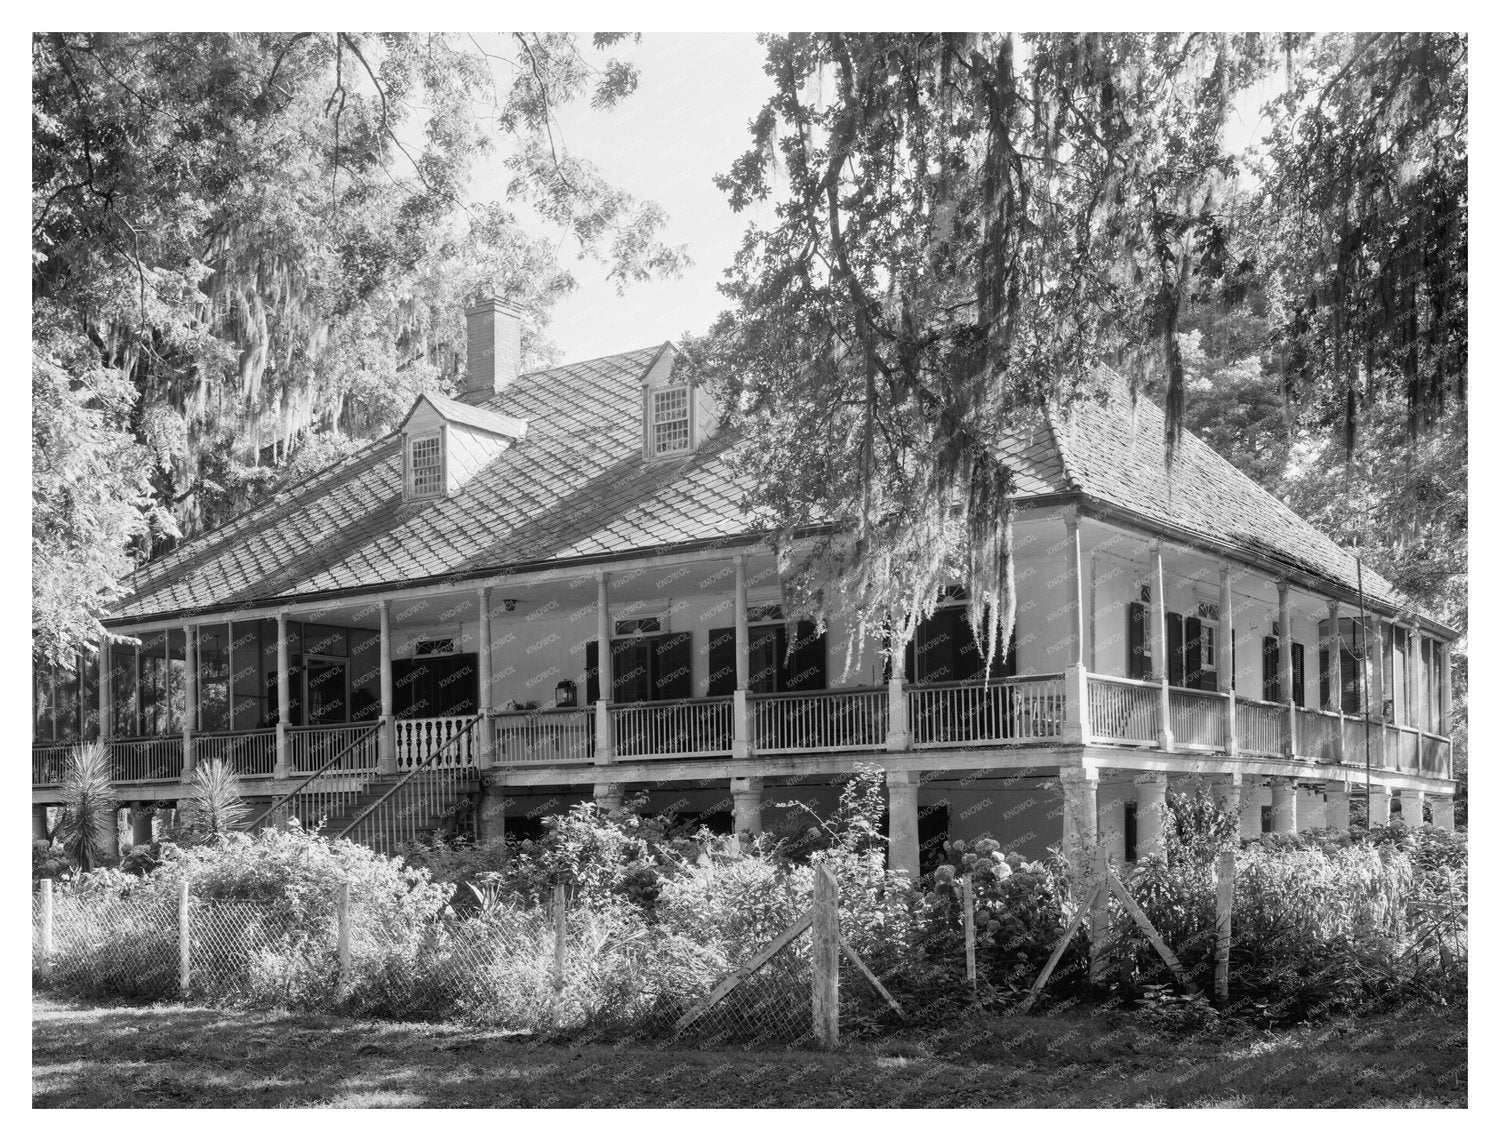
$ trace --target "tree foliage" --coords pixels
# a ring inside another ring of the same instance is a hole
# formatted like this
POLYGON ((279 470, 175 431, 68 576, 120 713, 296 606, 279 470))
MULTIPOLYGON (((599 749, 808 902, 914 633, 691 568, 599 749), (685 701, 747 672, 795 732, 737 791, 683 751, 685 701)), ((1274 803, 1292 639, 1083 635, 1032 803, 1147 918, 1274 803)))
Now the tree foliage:
MULTIPOLYGON (((608 184, 596 169, 561 146, 552 127, 557 108, 585 97, 602 111, 630 93, 637 79, 628 63, 593 55, 572 36, 514 34, 500 55, 463 36, 341 33, 47 34, 33 39, 33 368, 44 429, 34 435, 34 500, 44 535, 34 546, 40 591, 33 617, 42 648, 60 656, 98 638, 97 615, 127 563, 244 509, 307 466, 291 463, 304 448, 320 457, 387 430, 419 391, 447 386, 463 372, 463 303, 482 291, 507 297, 528 314, 524 351, 536 361, 550 352, 541 331, 552 302, 574 285, 552 235, 524 228, 520 210, 538 215, 621 284, 681 267, 683 254, 659 241, 663 214, 608 184), (505 201, 471 202, 467 186, 475 163, 498 148, 512 176, 505 201)), ((620 37, 603 34, 593 45, 603 54, 620 37)))

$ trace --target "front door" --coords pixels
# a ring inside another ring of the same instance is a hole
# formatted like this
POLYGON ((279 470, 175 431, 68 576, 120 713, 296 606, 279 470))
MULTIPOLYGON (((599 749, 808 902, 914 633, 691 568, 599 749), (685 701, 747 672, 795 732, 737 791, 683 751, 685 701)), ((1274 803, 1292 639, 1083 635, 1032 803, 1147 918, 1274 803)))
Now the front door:
POLYGON ((348 664, 345 659, 308 656, 306 675, 307 682, 306 725, 341 724, 348 722, 349 700, 349 684, 348 664))

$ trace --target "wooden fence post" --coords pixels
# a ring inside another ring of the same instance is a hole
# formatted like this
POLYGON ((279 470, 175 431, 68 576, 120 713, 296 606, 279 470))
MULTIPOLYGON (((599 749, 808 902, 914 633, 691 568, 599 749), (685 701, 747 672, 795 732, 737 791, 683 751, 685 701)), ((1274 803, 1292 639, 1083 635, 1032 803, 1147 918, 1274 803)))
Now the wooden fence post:
POLYGON ((51 879, 42 879, 40 883, 40 935, 41 969, 44 977, 50 976, 54 948, 53 939, 53 883, 51 879))
POLYGON ((812 1013, 815 1038, 825 1049, 838 1046, 839 1025, 839 954, 838 885, 831 869, 827 864, 819 864, 814 879, 812 935, 812 1013))
POLYGON ((566 934, 567 926, 566 903, 566 888, 560 883, 554 886, 553 901, 554 941, 554 986, 559 992, 563 989, 566 965, 566 934))
POLYGON ((179 950, 179 983, 181 995, 184 1000, 188 998, 190 983, 190 928, 189 924, 190 906, 190 887, 188 879, 184 877, 179 881, 178 896, 179 950))
POLYGON ((972 990, 977 986, 977 979, 975 945, 975 925, 973 892, 971 875, 965 875, 962 879, 963 919, 966 962, 966 977, 972 990))
POLYGON ((1227 1008, 1229 999, 1229 957, 1230 951, 1235 870, 1235 857, 1232 851, 1221 852, 1218 858, 1214 963, 1214 987, 1215 999, 1221 1009, 1227 1008))
POLYGON ((346 992, 352 979, 352 964, 350 918, 350 909, 351 887, 347 881, 340 885, 337 910, 339 971, 339 980, 338 985, 340 993, 346 992))
MULTIPOLYGON (((1108 889, 1094 892, 1089 903, 1089 983, 1100 984, 1105 973, 1106 964, 1104 952, 1109 932, 1108 912, 1109 894, 1108 889)), ((1094 851, 1092 882, 1102 887, 1106 885, 1108 874, 1108 854, 1104 844, 1097 844, 1094 851)))

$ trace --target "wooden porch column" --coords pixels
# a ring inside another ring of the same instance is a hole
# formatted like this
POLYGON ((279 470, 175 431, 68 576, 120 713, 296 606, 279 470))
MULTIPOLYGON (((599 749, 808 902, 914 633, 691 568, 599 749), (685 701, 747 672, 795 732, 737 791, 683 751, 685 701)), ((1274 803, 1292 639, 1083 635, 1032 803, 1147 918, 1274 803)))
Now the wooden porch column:
POLYGON ((763 787, 763 778, 757 776, 731 777, 731 791, 733 803, 734 830, 736 834, 745 833, 753 836, 761 832, 761 811, 763 787))
POLYGON ((1430 801, 1433 827, 1452 833, 1455 829, 1454 802, 1451 797, 1432 797, 1430 801))
POLYGON ((377 746, 377 770, 384 775, 397 772, 393 687, 391 601, 382 599, 379 605, 380 625, 380 727, 377 746))
POLYGON ((1406 827, 1415 829, 1422 827, 1424 820, 1423 807, 1426 795, 1420 790, 1406 789, 1401 791, 1401 808, 1402 822, 1406 827))
POLYGON ((101 638, 98 656, 99 682, 98 696, 99 714, 99 728, 98 741, 107 742, 113 735, 112 708, 112 664, 110 643, 107 634, 101 638))
POLYGON ((1235 675, 1234 612, 1232 594, 1232 571, 1228 561, 1220 561, 1219 566, 1219 610, 1218 643, 1215 647, 1221 688, 1227 694, 1225 720, 1225 744, 1228 755, 1237 756, 1239 750, 1236 701, 1237 679, 1235 675), (1227 685, 1221 683, 1227 678, 1227 685))
POLYGON ((1380 727, 1375 736, 1372 761, 1376 768, 1386 769, 1387 746, 1386 719, 1386 693, 1384 669, 1385 650, 1384 645, 1384 624, 1377 613, 1371 616, 1373 621, 1373 686, 1374 708, 1368 712, 1372 723, 1380 727))
POLYGON ((1077 507, 1070 505, 1063 508, 1062 515, 1065 529, 1064 548, 1067 581, 1066 594, 1069 650, 1068 665, 1065 671, 1065 691, 1063 740, 1067 743, 1087 743, 1091 737, 1089 717, 1087 667, 1085 657, 1086 638, 1085 609, 1083 598, 1081 539, 1077 507))
POLYGON ((598 647, 597 660, 599 697, 595 708, 595 762, 599 764, 613 763, 614 757, 611 716, 609 708, 613 691, 611 631, 609 610, 608 573, 601 571, 597 573, 597 633, 598 647))
MULTIPOLYGON (((749 645, 747 592, 745 572, 745 556, 737 552, 733 557, 735 576, 735 682, 734 705, 734 735, 731 754, 736 757, 748 757, 750 750, 748 699, 749 675, 749 645)), ((757 831, 759 826, 757 809, 757 831)))
POLYGON ((888 792, 888 870, 916 879, 919 873, 920 855, 918 832, 918 796, 919 774, 911 772, 887 772, 886 777, 888 792))
POLYGON ((1331 708, 1337 715, 1337 734, 1335 739, 1334 758, 1340 763, 1345 763, 1342 699, 1342 681, 1341 658, 1342 642, 1340 630, 1339 605, 1338 600, 1330 600, 1327 604, 1329 632, 1326 642, 1328 658, 1328 684, 1331 708))
POLYGON ((1325 788, 1326 803, 1325 823, 1327 827, 1341 831, 1347 831, 1349 827, 1349 788, 1346 782, 1328 782, 1325 788))
POLYGON ((1297 829, 1297 791, 1293 781, 1278 779, 1271 782, 1272 796, 1272 830, 1279 833, 1295 833, 1297 829))
POLYGON ((185 669, 182 736, 183 746, 181 778, 185 781, 190 779, 196 767, 193 752, 193 737, 197 727, 198 689, 197 682, 197 625, 183 625, 185 657, 185 669))
POLYGON ((1403 705, 1404 719, 1396 717, 1397 724, 1403 724, 1424 730, 1428 729, 1427 688, 1423 675, 1421 657, 1421 641, 1418 629, 1414 625, 1399 627, 1404 648, 1401 686, 1404 696, 1403 705))
POLYGON ((1293 660, 1292 655, 1293 637, 1289 582, 1283 580, 1277 583, 1279 620, 1278 659, 1279 691, 1283 702, 1286 706, 1287 728, 1285 754, 1290 757, 1295 755, 1297 749, 1293 660))
POLYGON ((1137 837, 1136 852, 1138 861, 1153 853, 1164 853, 1163 836, 1168 785, 1166 777, 1158 773, 1135 778, 1137 797, 1137 837))
POLYGON ((1370 785, 1370 802, 1367 809, 1367 823, 1369 827, 1382 827, 1389 824, 1392 795, 1389 786, 1379 783, 1370 785))
POLYGON ((277 612, 277 709, 275 778, 286 779, 290 776, 289 742, 287 733, 289 725, 291 705, 288 633, 288 617, 285 611, 277 612))
POLYGON ((492 694, 492 671, 491 654, 493 642, 491 627, 491 587, 483 587, 476 593, 479 611, 478 632, 478 713, 480 717, 479 732, 480 769, 488 769, 495 764, 494 725, 491 713, 493 707, 492 694))
MULTIPOLYGON (((1451 668, 1450 645, 1446 642, 1439 644, 1439 698, 1440 702, 1439 719, 1439 733, 1447 738, 1452 736, 1452 717, 1451 668)), ((1448 830, 1452 831, 1451 822, 1448 830)))
POLYGON ((1172 750, 1175 742, 1171 728, 1168 651, 1163 551, 1160 540, 1151 540, 1151 592, 1152 600, 1151 639, 1153 670, 1157 673, 1159 681, 1159 714, 1161 727, 1158 737, 1159 748, 1165 751, 1172 750))
POLYGON ((1227 814, 1239 821, 1241 814, 1241 806, 1243 795, 1243 776, 1239 773, 1233 773, 1218 779, 1214 783, 1218 807, 1227 814))
POLYGON ((907 751, 910 747, 911 739, 907 718, 907 712, 904 694, 905 643, 893 638, 890 649, 890 676, 888 684, 888 717, 886 747, 887 751, 907 751))

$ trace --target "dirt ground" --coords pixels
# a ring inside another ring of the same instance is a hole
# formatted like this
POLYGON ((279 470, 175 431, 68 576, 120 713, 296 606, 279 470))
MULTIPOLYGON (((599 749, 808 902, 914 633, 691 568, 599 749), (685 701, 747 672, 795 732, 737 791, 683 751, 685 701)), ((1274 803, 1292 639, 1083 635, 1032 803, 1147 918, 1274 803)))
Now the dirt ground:
POLYGON ((1428 1010, 1349 1019, 1277 1032, 1243 1030, 1200 1035, 1163 1032, 1122 1017, 1081 1014, 992 1019, 971 1024, 941 1040, 849 1044, 838 1051, 712 1051, 651 1046, 560 1045, 461 1025, 368 1022, 318 1015, 225 1010, 179 1005, 100 1008, 39 996, 33 1006, 33 1102, 37 1108, 70 1107, 1122 1107, 1466 1106, 1468 1025, 1462 1010, 1428 1010))

